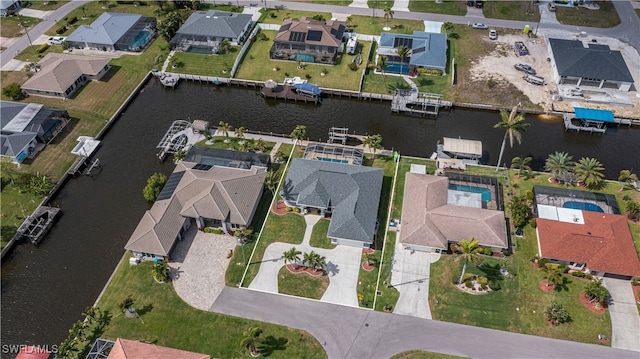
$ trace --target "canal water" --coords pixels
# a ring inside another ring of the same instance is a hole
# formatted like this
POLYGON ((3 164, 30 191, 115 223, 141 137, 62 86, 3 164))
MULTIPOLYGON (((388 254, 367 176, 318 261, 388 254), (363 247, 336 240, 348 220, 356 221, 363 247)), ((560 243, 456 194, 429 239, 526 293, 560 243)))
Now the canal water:
MULTIPOLYGON (((495 164, 504 132, 492 126, 499 121, 498 113, 460 110, 444 111, 436 119, 390 114, 390 103, 370 102, 329 98, 319 105, 287 103, 265 100, 253 89, 219 87, 184 82, 175 90, 165 89, 153 78, 121 116, 103 140, 103 144, 96 155, 101 165, 93 177, 83 176, 69 180, 52 204, 62 207, 63 215, 42 244, 37 247, 27 244, 19 245, 2 264, 2 306, 1 331, 3 344, 59 344, 65 337, 73 322, 80 319, 82 310, 94 302, 123 253, 123 247, 148 205, 142 197, 142 190, 148 177, 155 172, 170 173, 173 167, 170 161, 160 165, 156 157, 156 145, 174 119, 206 119, 215 126, 219 121, 229 122, 233 127, 243 126, 251 130, 289 134, 297 124, 307 125, 309 139, 326 141, 329 127, 348 127, 350 132, 363 135, 381 133, 385 148, 398 150, 403 155, 428 157, 435 150, 437 141, 445 137, 458 137, 483 141, 483 163, 495 164)), ((523 144, 506 148, 504 162, 509 163, 513 156, 533 156, 533 168, 540 169, 548 155, 556 150, 569 152, 576 160, 584 156, 594 156, 604 164, 608 178, 616 178, 620 169, 632 168, 640 172, 640 129, 622 127, 609 129, 605 135, 596 135, 565 133, 560 119, 547 119, 531 116, 526 119, 532 125, 523 136, 523 144)))

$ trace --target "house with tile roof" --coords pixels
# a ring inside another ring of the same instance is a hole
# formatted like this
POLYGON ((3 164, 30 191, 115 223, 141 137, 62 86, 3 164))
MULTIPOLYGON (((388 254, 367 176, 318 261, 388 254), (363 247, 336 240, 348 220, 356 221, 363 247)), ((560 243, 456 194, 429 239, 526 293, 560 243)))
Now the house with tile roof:
POLYGON ((98 81, 112 68, 109 64, 110 59, 106 58, 53 53, 49 53, 39 62, 40 70, 36 73, 22 85, 22 89, 31 95, 68 98, 72 96, 78 89, 88 82, 94 80, 98 81))
POLYGON ((136 14, 103 12, 91 25, 80 25, 71 35, 66 38, 66 41, 71 48, 84 49, 92 49, 104 51, 120 51, 139 52, 144 50, 152 41, 156 35, 156 18, 136 14))
POLYGON ((341 21, 317 21, 303 16, 301 19, 288 19, 284 20, 273 40, 273 44, 270 50, 270 59, 282 60, 301 61, 309 63, 318 63, 334 65, 337 61, 338 57, 343 51, 343 36, 346 29, 346 23, 341 21))
POLYGON ((182 232, 187 229, 194 223, 201 229, 205 227, 219 227, 226 233, 237 228, 250 226, 252 220, 262 195, 267 168, 262 166, 253 166, 249 168, 233 167, 233 163, 208 164, 188 161, 191 157, 187 154, 187 159, 178 163, 150 210, 146 211, 124 248, 130 250, 137 258, 169 257, 177 241, 181 239, 182 232))
POLYGON ((482 208, 480 194, 453 190, 449 189, 449 178, 442 176, 436 176, 410 172, 406 174, 402 208, 402 213, 399 240, 405 248, 419 251, 439 253, 448 249, 450 243, 456 243, 473 237, 482 245, 498 251, 508 247, 506 220, 502 211, 482 208))
POLYGON ((293 158, 280 194, 287 206, 300 208, 303 214, 315 209, 320 215, 330 214, 331 218, 327 235, 331 240, 333 244, 338 244, 368 248, 374 243, 377 225, 378 210, 382 186, 383 169, 310 159, 293 158))
POLYGON ((386 56, 388 65, 384 72, 395 73, 413 74, 420 72, 430 70, 441 72, 442 76, 446 74, 447 55, 447 41, 446 34, 416 31, 414 31, 412 35, 404 34, 389 33, 383 32, 380 38, 380 42, 377 52, 377 56, 386 56), (399 46, 404 46, 410 50, 404 59, 398 56, 397 51, 399 46))
POLYGON ((252 16, 249 14, 243 14, 210 10, 208 11, 197 11, 190 15, 189 17, 176 33, 170 42, 172 49, 195 52, 219 53, 221 41, 226 40, 232 45, 236 46, 242 44, 246 40, 253 25, 252 16))
POLYGON ((119 359, 160 358, 203 359, 212 359, 209 355, 171 348, 134 340, 119 338, 117 338, 106 359, 119 359))
POLYGON ((0 124, 1 156, 8 157, 14 163, 21 163, 28 158, 34 158, 36 154, 44 148, 69 122, 69 116, 66 110, 47 108, 40 104, 30 103, 23 103, 4 101, 0 101, 0 124))
POLYGON ((624 59, 621 52, 617 50, 613 50, 607 45, 589 42, 585 48, 583 41, 552 38, 548 38, 548 47, 554 79, 559 84, 566 84, 599 88, 617 89, 623 91, 630 91, 634 80, 624 59))
POLYGON ((538 210, 539 216, 536 220, 536 229, 540 257, 548 259, 552 262, 568 265, 570 269, 586 271, 598 276, 611 277, 630 279, 634 276, 640 276, 640 264, 626 217, 621 215, 584 210, 543 205, 538 204, 538 210))

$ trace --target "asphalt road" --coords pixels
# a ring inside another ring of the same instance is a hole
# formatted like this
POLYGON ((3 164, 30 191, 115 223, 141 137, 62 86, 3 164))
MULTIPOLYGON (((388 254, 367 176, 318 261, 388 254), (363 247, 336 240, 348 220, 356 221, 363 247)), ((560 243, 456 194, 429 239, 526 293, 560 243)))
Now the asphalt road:
POLYGON ((318 301, 230 287, 225 287, 210 310, 214 312, 278 324, 307 331, 323 345, 329 358, 387 358, 400 352, 417 349, 460 356, 478 358, 638 358, 638 352, 615 349, 608 347, 534 336, 399 315, 331 304, 318 301))

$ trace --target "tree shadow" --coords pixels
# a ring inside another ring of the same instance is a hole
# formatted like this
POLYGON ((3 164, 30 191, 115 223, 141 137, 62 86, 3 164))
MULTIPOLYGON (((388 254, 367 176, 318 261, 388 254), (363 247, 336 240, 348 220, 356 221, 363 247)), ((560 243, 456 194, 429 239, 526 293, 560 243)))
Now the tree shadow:
POLYGON ((329 275, 334 276, 340 272, 340 270, 337 265, 330 261, 326 264, 325 268, 325 272, 329 275))
POLYGON ((145 314, 149 312, 153 309, 153 304, 148 304, 146 305, 140 309, 138 309, 136 310, 139 316, 143 316, 145 314))
POLYGON ((283 337, 277 338, 270 335, 265 338, 260 348, 261 353, 264 357, 268 357, 272 355, 276 351, 282 351, 286 349, 288 343, 288 339, 283 337))
POLYGON ((568 285, 572 283, 573 283, 569 278, 563 275, 562 278, 562 282, 555 284, 554 289, 555 292, 560 292, 564 291, 568 292, 570 290, 569 289, 568 285))
POLYGON ((432 79, 428 79, 423 77, 421 77, 417 79, 418 86, 428 86, 433 85, 434 81, 432 79))
POLYGON ((489 281, 492 280, 496 280, 501 281, 505 278, 504 277, 500 271, 502 267, 499 263, 496 263, 492 265, 490 264, 484 263, 482 263, 476 267, 481 270, 484 274, 484 275, 489 281))

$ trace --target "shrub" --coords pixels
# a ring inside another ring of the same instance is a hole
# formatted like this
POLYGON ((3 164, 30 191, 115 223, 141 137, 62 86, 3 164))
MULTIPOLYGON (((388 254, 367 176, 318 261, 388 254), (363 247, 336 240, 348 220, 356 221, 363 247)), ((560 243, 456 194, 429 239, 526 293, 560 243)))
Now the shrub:
POLYGON ((155 280, 159 282, 166 282, 169 278, 169 269, 168 265, 166 261, 162 260, 162 261, 155 262, 152 269, 152 275, 155 280))
POLYGON ((483 254, 488 256, 492 256, 493 252, 491 248, 487 247, 486 246, 483 250, 483 254))
POLYGON ((46 43, 40 45, 36 48, 36 52, 38 53, 41 53, 45 51, 49 48, 49 45, 46 43))
POLYGON ((159 173, 155 173, 148 178, 147 185, 143 188, 143 195, 146 200, 150 202, 154 202, 156 200, 167 180, 166 174, 159 173))
POLYGON ((348 65, 348 67, 353 71, 357 71, 358 69, 358 65, 354 62, 353 62, 348 65))
POLYGON ((575 271, 571 273, 570 274, 575 277, 584 278, 586 275, 586 273, 578 271, 575 271))
POLYGON ((441 70, 433 69, 418 68, 417 72, 421 74, 432 75, 436 75, 440 76, 442 75, 442 71, 441 70))
POLYGON ((325 21, 325 20, 324 16, 320 14, 316 14, 311 18, 317 21, 325 21))
POLYGON ((501 286, 499 281, 495 279, 492 279, 488 284, 489 288, 494 291, 497 291, 501 289, 501 286))
POLYGON ((632 197, 630 195, 626 194, 621 198, 626 202, 629 201, 633 200, 632 199, 632 197))
POLYGON ((286 207, 286 212, 292 212, 293 210, 293 208, 291 207, 286 207))
POLYGON ((212 227, 205 227, 203 230, 204 233, 213 233, 214 228, 212 227))
POLYGON ((269 39, 265 33, 260 32, 258 35, 258 39, 264 41, 268 41, 269 39))
POLYGON ((537 223, 535 218, 531 220, 530 224, 531 228, 535 228, 534 229, 537 227, 537 223))
POLYGON ((486 289, 487 287, 488 282, 488 278, 484 276, 479 276, 478 278, 477 276, 476 282, 480 285, 482 289, 486 289))
POLYGON ((475 275, 471 273, 465 273, 465 275, 463 277, 463 282, 472 281, 475 275))
POLYGON ((23 98, 23 92, 19 83, 11 83, 2 88, 2 93, 13 100, 19 100, 23 98))
POLYGON ((299 207, 296 207, 292 210, 296 213, 300 213, 301 211, 299 207))
POLYGON ((305 78, 307 79, 311 79, 311 75, 307 73, 306 75, 305 73, 305 78))
POLYGON ((490 89, 494 88, 496 84, 494 80, 493 81, 493 77, 490 77, 487 81, 487 85, 490 89))
POLYGON ((556 325, 569 322, 571 319, 570 315, 562 305, 554 301, 553 301, 550 306, 546 308, 545 313, 545 318, 554 325, 556 325))
POLYGON ((77 22, 78 20, 78 19, 75 15, 74 17, 68 20, 67 24, 70 25, 71 25, 77 22))
POLYGON ((470 288, 474 285, 473 284, 471 281, 467 281, 465 282, 464 283, 465 287, 470 288))
POLYGON ((525 196, 527 200, 532 201, 534 199, 534 195, 533 191, 529 190, 528 189, 525 193, 525 196))
POLYGON ((66 26, 63 26, 55 30, 56 34, 60 35, 61 34, 67 31, 67 30, 66 26))

